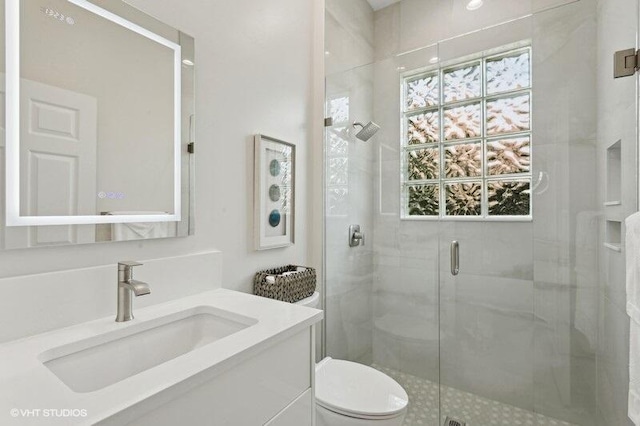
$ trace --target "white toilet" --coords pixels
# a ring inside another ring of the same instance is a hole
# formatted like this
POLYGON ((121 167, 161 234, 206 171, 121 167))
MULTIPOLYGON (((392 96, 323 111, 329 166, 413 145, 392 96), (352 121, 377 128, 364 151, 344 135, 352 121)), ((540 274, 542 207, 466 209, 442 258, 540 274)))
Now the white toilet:
MULTIPOLYGON (((316 364, 316 375, 315 392, 317 407, 317 426, 401 426, 405 416, 408 402, 408 396, 406 392, 395 380, 383 373, 371 367, 358 363, 342 360, 336 360, 328 357, 316 364)), ((301 305, 316 308, 319 303, 319 293, 316 292, 311 296, 296 303, 301 305)))

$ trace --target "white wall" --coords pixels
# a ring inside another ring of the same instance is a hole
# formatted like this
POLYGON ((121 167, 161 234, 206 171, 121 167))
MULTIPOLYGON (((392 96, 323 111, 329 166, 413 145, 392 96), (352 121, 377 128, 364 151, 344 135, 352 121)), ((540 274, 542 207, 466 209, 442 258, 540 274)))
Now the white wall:
POLYGON ((313 0, 275 0, 268 2, 253 0, 222 1, 190 0, 178 2, 170 0, 130 0, 131 4, 196 38, 196 104, 197 118, 196 141, 196 235, 187 238, 12 251, 3 252, 0 261, 0 277, 4 277, 95 265, 114 264, 121 259, 154 258, 200 252, 212 249, 223 251, 223 287, 251 292, 253 273, 259 269, 289 263, 306 264, 309 245, 307 234, 310 212, 307 202, 311 199, 307 176, 309 169, 308 147, 314 142, 310 129, 313 93, 313 0), (252 230, 253 134, 259 132, 296 143, 298 150, 296 244, 289 248, 257 252, 253 251, 252 230))

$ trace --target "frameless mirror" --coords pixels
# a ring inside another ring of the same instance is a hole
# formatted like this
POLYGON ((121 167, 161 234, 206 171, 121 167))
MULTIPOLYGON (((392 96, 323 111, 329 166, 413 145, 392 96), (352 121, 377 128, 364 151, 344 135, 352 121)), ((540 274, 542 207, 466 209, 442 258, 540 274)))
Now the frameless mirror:
POLYGON ((5 249, 46 245, 183 236, 193 231, 192 201, 193 165, 192 155, 194 99, 193 86, 194 42, 192 38, 119 0, 0 0, 4 31, 0 34, 5 51, 0 64, 0 94, 4 109, 0 126, 0 164, 4 166, 1 222, 0 241, 5 249))

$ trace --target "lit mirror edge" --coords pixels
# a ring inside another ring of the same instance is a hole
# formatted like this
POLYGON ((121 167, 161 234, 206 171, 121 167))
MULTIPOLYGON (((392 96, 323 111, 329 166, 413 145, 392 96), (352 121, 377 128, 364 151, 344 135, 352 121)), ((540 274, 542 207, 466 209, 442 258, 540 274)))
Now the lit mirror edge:
POLYGON ((17 219, 7 217, 7 227, 26 226, 72 225, 88 225, 99 224, 157 222, 177 222, 181 221, 181 214, 174 215, 109 215, 87 216, 19 216, 17 222, 9 222, 17 219))
MULTIPOLYGON (((182 71, 183 57, 181 45, 157 34, 133 22, 94 4, 87 0, 68 0, 69 2, 163 45, 174 51, 174 188, 174 214, 162 215, 89 215, 67 216, 20 216, 20 36, 20 0, 5 0, 6 58, 6 142, 5 150, 6 164, 6 212, 5 227, 30 226, 73 225, 150 222, 181 222, 183 212, 182 207, 182 125, 183 115, 181 107, 183 94, 182 87, 182 71)), ((194 42, 192 38, 178 31, 179 39, 194 42)), ((188 235, 192 234, 192 225, 188 224, 188 235)), ((131 10, 140 13, 138 10, 128 5, 131 10)), ((190 184, 189 192, 193 191, 190 184)))
POLYGON ((195 234, 195 154, 189 149, 189 145, 195 142, 195 114, 195 41, 193 37, 178 30, 178 40, 181 47, 182 57, 182 71, 181 76, 182 80, 181 107, 181 137, 182 143, 180 148, 181 174, 182 189, 181 193, 182 209, 181 220, 176 223, 178 237, 195 234))

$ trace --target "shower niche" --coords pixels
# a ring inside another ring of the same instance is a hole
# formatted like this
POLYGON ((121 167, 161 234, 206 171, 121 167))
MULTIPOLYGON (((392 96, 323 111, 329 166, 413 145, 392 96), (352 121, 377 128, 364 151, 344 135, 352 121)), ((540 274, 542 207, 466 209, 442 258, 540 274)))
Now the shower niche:
POLYGON ((609 249, 618 253, 622 251, 622 223, 619 216, 622 196, 621 197, 622 185, 622 169, 621 140, 618 140, 609 146, 606 151, 606 196, 604 204, 605 208, 605 237, 604 246, 609 249))
POLYGON ((620 221, 610 220, 606 221, 605 237, 605 241, 604 246, 616 252, 621 252, 622 250, 621 246, 622 224, 620 221))

